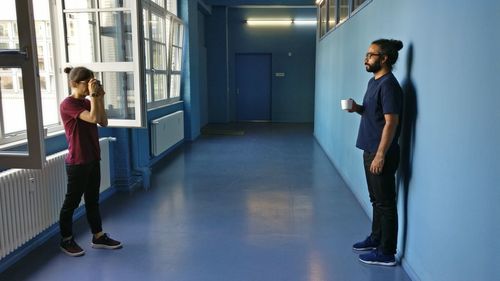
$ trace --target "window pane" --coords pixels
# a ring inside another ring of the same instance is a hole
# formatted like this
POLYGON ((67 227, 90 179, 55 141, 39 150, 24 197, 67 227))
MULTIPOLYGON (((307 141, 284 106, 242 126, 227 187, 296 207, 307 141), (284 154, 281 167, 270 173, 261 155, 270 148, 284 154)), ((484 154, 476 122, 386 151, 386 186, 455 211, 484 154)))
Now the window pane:
POLYGON ((66 41, 68 53, 68 61, 73 63, 80 62, 97 62, 96 37, 96 18, 94 13, 68 13, 66 16, 66 26, 67 34, 66 41))
POLYGON ((180 23, 176 22, 174 24, 172 40, 172 44, 175 46, 177 46, 182 47, 183 43, 183 27, 180 23))
POLYGON ((43 122, 43 126, 51 125, 59 123, 59 115, 57 95, 55 87, 54 57, 52 53, 52 37, 51 30, 50 13, 49 9, 50 5, 49 0, 36 0, 38 1, 33 1, 36 30, 36 34, 38 51, 38 59, 41 95, 43 122))
POLYGON ((143 28, 144 36, 145 38, 149 38, 149 22, 150 22, 149 18, 149 14, 148 10, 144 9, 143 12, 143 28))
POLYGON ((320 22, 319 20, 320 25, 319 30, 320 28, 320 37, 322 37, 325 33, 326 35, 327 27, 327 8, 326 1, 323 1, 320 7, 320 22))
POLYGON ((146 75, 146 86, 147 100, 148 104, 150 102, 152 102, 151 84, 151 74, 147 72, 146 75))
POLYGON ((151 20, 152 34, 152 39, 155 41, 166 43, 165 36, 164 26, 165 27, 164 19, 154 14, 152 14, 151 20))
POLYGON ((170 98, 180 97, 180 83, 181 79, 180 75, 176 74, 172 74, 171 76, 170 93, 170 98))
POLYGON ((167 61, 166 54, 166 46, 162 44, 154 43, 153 44, 153 68, 157 70, 166 70, 166 59, 167 61))
POLYGON ((339 3, 339 23, 341 23, 345 21, 347 19, 349 11, 349 5, 348 0, 340 0, 339 3))
POLYGON ((175 15, 177 15, 177 0, 167 0, 167 10, 175 15))
POLYGON ((147 69, 151 69, 150 54, 150 44, 149 40, 145 40, 145 68, 147 69))
POLYGON ((152 0, 153 2, 162 7, 165 7, 165 0, 152 0))
POLYGON ((132 61, 132 43, 131 20, 131 14, 128 12, 101 12, 100 17, 101 45, 102 57, 102 62, 117 62, 132 61))
MULTIPOLYGON (((171 39, 170 36, 171 30, 172 20, 170 16, 167 16, 165 19, 165 29, 166 35, 165 42, 166 46, 170 46, 171 39)), ((169 55, 170 48, 167 48, 166 52, 166 56, 168 59, 169 55)))
POLYGON ((15 13, 16 9, 15 0, 2 0, 2 11, 15 11, 13 12, 4 12, 0 13, 0 48, 5 49, 18 49, 19 43, 18 35, 17 30, 17 18, 15 13))
POLYGON ((64 8, 67 9, 79 9, 94 8, 94 0, 64 0, 64 8))
POLYGON ((354 11, 355 10, 365 2, 367 1, 365 0, 353 0, 353 4, 352 11, 354 11))
POLYGON ((172 52, 173 52, 172 61, 172 70, 175 71, 181 71, 182 52, 182 49, 177 47, 173 47, 172 52))
POLYGON ((336 5, 336 0, 329 0, 329 4, 328 19, 328 30, 333 29, 336 25, 336 14, 337 10, 336 5))
POLYGON ((1 122, 0 126, 2 126, 0 131, 2 131, 4 135, 11 134, 17 132, 21 132, 26 130, 26 120, 24 102, 24 97, 22 92, 19 88, 18 81, 13 77, 21 77, 22 82, 22 72, 20 68, 2 68, 0 71, 0 94, 1 98, 0 103, 0 111, 2 114, 1 122))
POLYGON ((6 18, 2 17, 2 21, 0 23, 0 39, 9 39, 11 35, 10 34, 11 32, 10 23, 9 21, 5 21, 5 19, 6 18))
POLYGON ((156 101, 164 99, 168 98, 167 97, 167 84, 166 86, 167 78, 166 80, 167 76, 166 74, 154 74, 154 100, 156 101))
POLYGON ((11 73, 2 73, 0 77, 1 89, 4 90, 14 90, 13 80, 11 75, 9 74, 11 73))
POLYGON ((47 89, 46 81, 45 77, 41 76, 40 79, 40 87, 42 91, 43 91, 47 89))
POLYGON ((99 8, 121 8, 125 7, 126 8, 131 7, 131 3, 129 2, 132 0, 99 0, 99 8))
POLYGON ((35 21, 36 36, 37 40, 40 39, 45 38, 46 33, 46 29, 45 22, 41 21, 35 21))
POLYGON ((103 87, 106 93, 105 96, 105 108, 109 119, 135 119, 135 102, 133 84, 133 74, 130 72, 105 72, 100 75, 103 87))
POLYGON ((46 80, 46 90, 42 90, 42 95, 41 93, 42 101, 42 106, 43 122, 44 126, 51 125, 59 123, 59 110, 57 96, 55 88, 55 84, 51 83, 54 79, 49 79, 51 80, 46 80))

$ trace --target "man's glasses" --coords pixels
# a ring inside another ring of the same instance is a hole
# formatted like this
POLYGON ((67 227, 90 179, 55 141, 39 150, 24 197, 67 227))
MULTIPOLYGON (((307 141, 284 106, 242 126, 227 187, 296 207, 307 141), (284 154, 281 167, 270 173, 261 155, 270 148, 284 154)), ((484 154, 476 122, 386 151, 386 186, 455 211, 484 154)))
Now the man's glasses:
POLYGON ((379 56, 383 54, 379 53, 366 53, 365 57, 366 59, 370 59, 374 56, 379 56))

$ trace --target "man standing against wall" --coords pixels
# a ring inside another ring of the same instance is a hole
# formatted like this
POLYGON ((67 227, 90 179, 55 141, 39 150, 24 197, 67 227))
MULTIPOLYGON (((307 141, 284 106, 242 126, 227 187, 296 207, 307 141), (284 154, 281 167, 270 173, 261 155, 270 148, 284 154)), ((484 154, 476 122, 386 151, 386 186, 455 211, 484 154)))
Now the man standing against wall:
POLYGON ((397 213, 395 175, 399 162, 399 151, 398 138, 400 130, 399 122, 402 111, 402 90, 397 80, 392 73, 393 66, 398 58, 398 51, 404 46, 400 40, 379 39, 371 43, 364 61, 367 71, 374 74, 370 80, 361 106, 352 101, 352 107, 348 112, 356 112, 361 115, 361 119, 356 146, 363 151, 364 166, 370 199, 373 210, 373 217, 371 234, 363 241, 354 244, 353 249, 359 251, 372 251, 359 256, 360 261, 369 264, 392 266, 396 264, 395 256, 397 243, 398 222, 397 213))

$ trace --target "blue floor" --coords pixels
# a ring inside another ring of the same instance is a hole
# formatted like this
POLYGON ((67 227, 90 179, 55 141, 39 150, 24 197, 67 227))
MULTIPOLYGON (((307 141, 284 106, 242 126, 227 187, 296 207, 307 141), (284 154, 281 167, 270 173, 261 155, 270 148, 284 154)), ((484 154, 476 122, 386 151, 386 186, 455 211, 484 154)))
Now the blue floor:
POLYGON ((85 219, 79 219, 75 225, 76 239, 86 251, 86 256, 75 258, 64 255, 58 248, 58 237, 54 237, 0 275, 1 281, 34 280, 52 281, 65 280, 103 280, 246 281, 308 280, 313 281, 373 281, 410 280, 401 266, 391 267, 371 266, 359 263, 357 254, 351 250, 352 243, 365 237, 371 227, 369 219, 313 137, 311 125, 259 124, 242 124, 240 128, 246 132, 243 136, 215 135, 202 136, 194 142, 183 146, 154 167, 151 190, 115 194, 101 205, 105 231, 125 244, 122 250, 98 250, 90 248, 90 235, 85 219))

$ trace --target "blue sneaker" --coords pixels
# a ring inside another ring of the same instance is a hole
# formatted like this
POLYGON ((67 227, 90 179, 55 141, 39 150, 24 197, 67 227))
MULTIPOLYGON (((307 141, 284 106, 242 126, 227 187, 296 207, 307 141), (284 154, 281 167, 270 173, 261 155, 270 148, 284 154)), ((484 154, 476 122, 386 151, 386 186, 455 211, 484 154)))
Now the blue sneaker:
POLYGON ((375 265, 392 266, 396 265, 396 262, 395 257, 393 254, 389 255, 386 255, 381 252, 377 250, 374 250, 369 253, 359 255, 359 260, 364 263, 369 264, 375 265))
POLYGON ((354 244, 353 246, 353 250, 362 251, 367 251, 377 249, 377 248, 379 245, 379 243, 372 240, 370 235, 365 240, 354 244))

